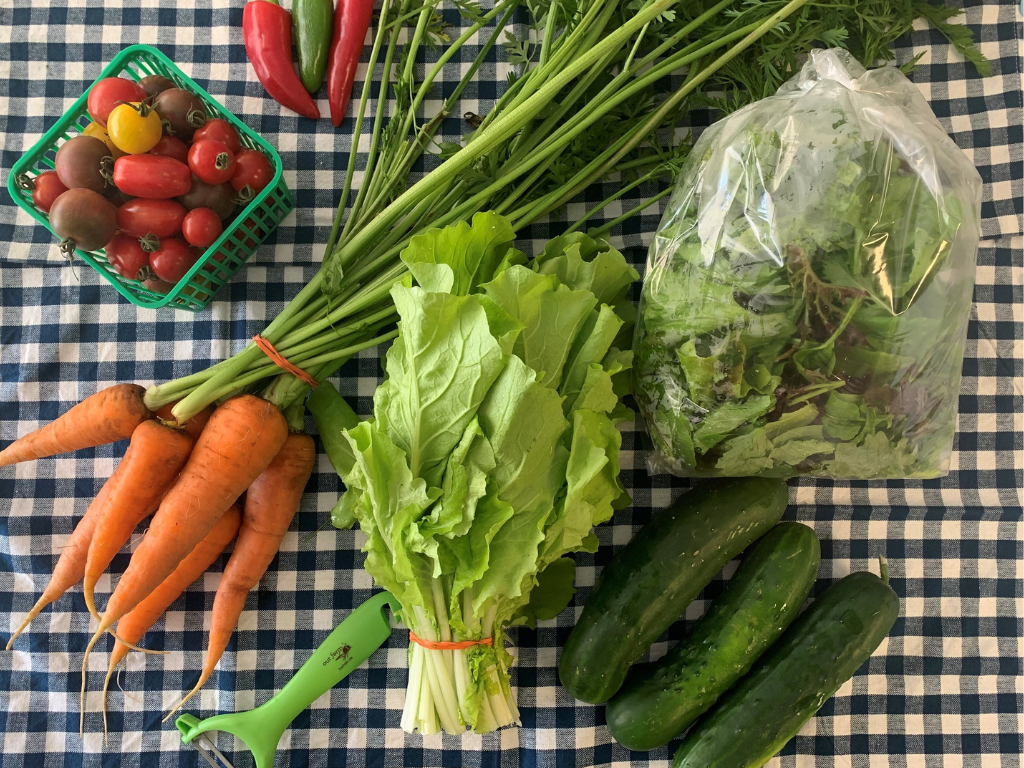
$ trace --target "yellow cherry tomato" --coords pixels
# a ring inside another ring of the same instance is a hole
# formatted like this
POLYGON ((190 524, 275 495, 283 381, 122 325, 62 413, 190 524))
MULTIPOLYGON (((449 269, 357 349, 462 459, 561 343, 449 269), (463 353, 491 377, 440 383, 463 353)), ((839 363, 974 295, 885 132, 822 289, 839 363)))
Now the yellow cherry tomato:
POLYGON ((97 122, 91 122, 83 131, 84 135, 93 137, 99 139, 105 143, 110 150, 112 155, 115 160, 120 157, 124 156, 126 153, 117 148, 110 139, 106 129, 97 122))
POLYGON ((107 119, 107 134, 117 148, 129 154, 140 154, 148 152, 158 143, 162 135, 162 124, 159 116, 147 103, 137 104, 120 104, 111 111, 107 119))

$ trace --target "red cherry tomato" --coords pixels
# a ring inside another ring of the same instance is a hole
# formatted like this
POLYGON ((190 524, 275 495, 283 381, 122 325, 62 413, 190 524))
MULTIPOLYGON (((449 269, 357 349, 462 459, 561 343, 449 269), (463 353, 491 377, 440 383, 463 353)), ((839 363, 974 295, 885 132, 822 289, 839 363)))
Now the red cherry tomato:
POLYGON ((122 276, 132 280, 140 280, 140 270, 144 267, 149 268, 149 254, 145 251, 137 238, 122 234, 117 234, 105 247, 106 256, 112 267, 122 276))
POLYGON ((124 203, 117 210, 117 226, 124 234, 137 238, 152 235, 158 238, 170 237, 178 234, 181 230, 183 220, 187 211, 178 201, 167 199, 155 199, 137 198, 124 203))
POLYGON ((209 118, 204 125, 196 130, 193 136, 193 142, 204 140, 215 140, 225 145, 232 154, 237 155, 241 148, 239 136, 234 127, 226 120, 219 118, 209 118))
POLYGON ((187 213, 182 223, 182 232, 186 241, 197 247, 205 249, 212 245, 223 232, 223 226, 217 213, 208 208, 195 208, 187 213))
POLYGON ((170 157, 146 154, 142 155, 130 155, 119 158, 114 162, 113 181, 119 190, 134 197, 161 199, 176 197, 185 194, 191 187, 191 173, 188 166, 170 157))
POLYGON ((156 276, 161 279, 173 283, 177 283, 197 261, 201 253, 183 240, 176 238, 165 238, 160 241, 159 247, 149 254, 149 264, 156 276))
POLYGON ((229 181, 234 174, 235 168, 234 154, 223 143, 210 139, 195 141, 189 149, 188 163, 193 173, 200 179, 209 184, 221 184, 229 181))
POLYGON ((104 126, 111 111, 122 101, 133 103, 140 102, 147 98, 147 94, 136 82, 122 78, 114 77, 107 77, 96 82, 89 93, 87 101, 87 106, 89 113, 95 121, 104 126))
POLYGON ((271 181, 274 175, 274 170, 270 162, 262 152, 252 149, 244 149, 235 156, 236 170, 230 181, 233 188, 238 192, 248 185, 252 189, 253 193, 257 193, 264 189, 271 181))
POLYGON ((188 164, 188 146, 181 140, 176 137, 164 135, 150 151, 150 154, 155 155, 170 157, 184 164, 188 164))
POLYGON ((48 213, 54 201, 64 192, 68 189, 61 181, 55 171, 46 171, 36 176, 32 181, 32 188, 31 195, 34 205, 40 210, 48 213))

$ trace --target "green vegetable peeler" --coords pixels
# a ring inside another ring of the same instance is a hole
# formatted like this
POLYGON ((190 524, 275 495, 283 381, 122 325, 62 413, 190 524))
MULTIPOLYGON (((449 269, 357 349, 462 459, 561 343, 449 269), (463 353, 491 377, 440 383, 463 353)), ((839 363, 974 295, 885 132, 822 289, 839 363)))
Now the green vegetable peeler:
POLYGON ((381 592, 363 603, 336 627, 279 693, 257 708, 249 711, 215 716, 205 720, 186 714, 179 717, 175 722, 184 743, 192 743, 212 768, 232 768, 231 764, 205 734, 211 731, 224 731, 234 735, 243 741, 254 757, 256 768, 272 768, 280 739, 295 717, 354 670, 388 639, 391 633, 391 624, 384 610, 388 604, 395 613, 401 605, 389 592, 381 592))

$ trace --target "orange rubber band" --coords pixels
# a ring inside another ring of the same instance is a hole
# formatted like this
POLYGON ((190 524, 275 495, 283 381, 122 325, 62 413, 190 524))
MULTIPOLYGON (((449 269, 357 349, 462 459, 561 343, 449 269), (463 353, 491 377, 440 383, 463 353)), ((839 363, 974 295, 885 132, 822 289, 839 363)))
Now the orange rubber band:
POLYGON ((493 637, 477 640, 469 640, 456 642, 448 641, 431 641, 422 639, 410 630, 409 635, 410 641, 415 643, 426 649, 433 650, 460 650, 480 645, 489 646, 493 646, 493 637))
POLYGON ((310 374, 294 365, 280 354, 268 339, 260 335, 257 335, 252 338, 256 344, 272 362, 284 371, 289 373, 310 386, 314 388, 318 387, 318 383, 310 374))

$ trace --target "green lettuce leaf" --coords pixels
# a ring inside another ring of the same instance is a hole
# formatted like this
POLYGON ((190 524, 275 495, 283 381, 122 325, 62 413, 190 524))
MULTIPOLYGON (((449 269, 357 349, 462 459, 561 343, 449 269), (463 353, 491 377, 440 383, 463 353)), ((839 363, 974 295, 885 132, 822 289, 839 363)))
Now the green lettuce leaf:
POLYGON ((475 298, 428 292, 422 289, 397 286, 391 291, 400 317, 400 334, 388 352, 386 365, 389 378, 378 389, 374 397, 376 417, 391 438, 407 455, 411 470, 431 486, 439 486, 447 457, 459 442, 491 385, 501 372, 505 355, 491 332, 487 313, 475 298))
POLYGON ((574 290, 560 283, 556 277, 538 274, 524 267, 511 268, 483 287, 485 295, 523 325, 523 329, 516 339, 513 351, 529 367, 542 374, 542 385, 556 388, 562 380, 564 367, 573 344, 598 301, 590 291, 574 290))
POLYGON ((510 623, 512 625, 523 624, 535 630, 537 621, 554 619, 569 605, 576 591, 574 585, 576 568, 572 558, 560 558, 547 566, 537 577, 537 583, 530 593, 529 602, 517 610, 510 623))
POLYGON ((429 291, 447 293, 462 296, 475 292, 480 284, 489 280, 508 253, 516 235, 507 219, 491 212, 482 212, 474 215, 471 225, 463 221, 449 227, 431 229, 414 236, 400 256, 420 286, 429 291))

